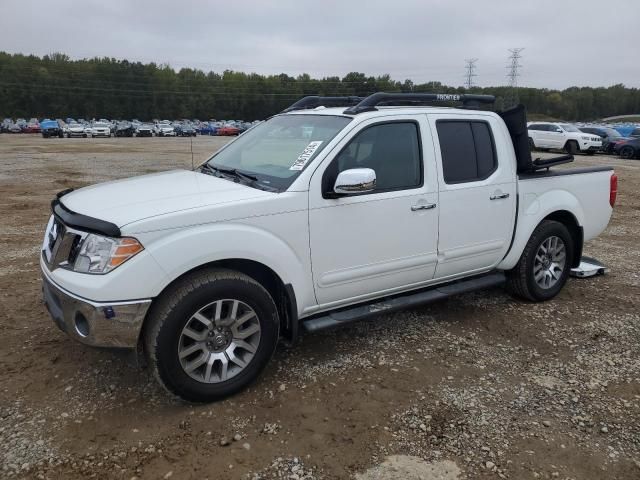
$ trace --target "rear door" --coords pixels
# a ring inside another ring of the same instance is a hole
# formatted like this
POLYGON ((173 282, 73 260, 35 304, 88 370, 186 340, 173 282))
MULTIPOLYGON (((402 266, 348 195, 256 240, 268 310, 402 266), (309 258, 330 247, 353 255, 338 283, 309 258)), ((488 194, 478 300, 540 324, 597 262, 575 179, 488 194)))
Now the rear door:
POLYGON ((448 114, 428 114, 429 121, 434 137, 434 145, 438 169, 440 213, 439 222, 438 261, 435 277, 440 279, 492 269, 499 263, 506 253, 510 244, 514 227, 516 198, 515 159, 510 137, 502 121, 493 115, 452 113, 448 114))

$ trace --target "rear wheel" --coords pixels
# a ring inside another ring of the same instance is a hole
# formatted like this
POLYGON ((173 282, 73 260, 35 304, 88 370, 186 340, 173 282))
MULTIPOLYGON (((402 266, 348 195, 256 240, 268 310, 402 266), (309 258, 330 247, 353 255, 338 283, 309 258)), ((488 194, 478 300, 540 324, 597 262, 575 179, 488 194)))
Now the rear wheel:
POLYGON ((569 231, 566 226, 557 221, 545 220, 538 225, 531 236, 516 266, 507 274, 507 288, 513 294, 521 298, 536 302, 545 301, 555 297, 566 283, 569 273, 574 250, 573 240, 569 231))
POLYGON ((625 146, 620 149, 620 156, 625 159, 630 159, 634 158, 635 154, 633 147, 629 146, 625 146))
POLYGON ((579 146, 577 142, 572 140, 568 140, 570 141, 567 141, 564 148, 565 152, 569 154, 574 155, 579 151, 579 146))
POLYGON ((217 400, 243 389, 257 377, 272 356, 278 340, 279 324, 277 309, 269 293, 258 283, 250 277, 235 271, 216 269, 199 272, 187 277, 161 298, 150 314, 150 323, 145 329, 145 345, 148 358, 156 377, 166 389, 188 401, 205 402, 217 400))
POLYGON ((528 140, 530 151, 534 151, 535 149, 535 144, 532 138, 530 136, 528 140))

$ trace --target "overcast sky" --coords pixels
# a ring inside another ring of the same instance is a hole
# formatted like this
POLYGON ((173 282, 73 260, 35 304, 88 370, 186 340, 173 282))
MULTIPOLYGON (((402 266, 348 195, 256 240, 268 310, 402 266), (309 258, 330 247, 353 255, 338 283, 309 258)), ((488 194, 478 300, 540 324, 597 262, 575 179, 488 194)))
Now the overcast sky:
POLYGON ((506 84, 508 48, 523 47, 519 84, 525 86, 563 88, 574 85, 606 86, 618 83, 640 88, 640 0, 618 0, 611 2, 584 0, 448 0, 351 0, 234 0, 230 1, 182 0, 56 0, 52 3, 32 0, 0 0, 0 51, 41 55, 58 51, 76 58, 103 56, 147 62, 167 63, 176 68, 185 66, 216 71, 227 69, 268 74, 282 72, 294 75, 306 72, 313 76, 343 75, 353 70, 373 75, 388 73, 396 80, 411 79, 417 83, 433 80, 455 86, 464 84, 465 58, 478 58, 475 82, 481 86, 506 84))

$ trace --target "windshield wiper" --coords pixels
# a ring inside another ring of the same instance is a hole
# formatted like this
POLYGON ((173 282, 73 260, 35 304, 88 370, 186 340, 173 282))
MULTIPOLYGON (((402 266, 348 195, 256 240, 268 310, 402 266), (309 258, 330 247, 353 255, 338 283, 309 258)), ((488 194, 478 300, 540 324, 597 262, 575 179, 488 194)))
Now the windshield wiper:
POLYGON ((225 175, 234 177, 238 181, 243 178, 246 182, 246 185, 263 190, 268 191, 276 192, 279 190, 273 187, 261 184, 257 176, 239 171, 237 169, 229 168, 230 169, 215 166, 205 162, 201 167, 201 170, 207 170, 215 176, 222 177, 225 175))
POLYGON ((239 171, 233 168, 224 168, 215 166, 208 163, 202 165, 203 170, 205 168, 213 172, 219 173, 232 176, 238 178, 243 178, 253 182, 259 180, 256 176, 239 171))

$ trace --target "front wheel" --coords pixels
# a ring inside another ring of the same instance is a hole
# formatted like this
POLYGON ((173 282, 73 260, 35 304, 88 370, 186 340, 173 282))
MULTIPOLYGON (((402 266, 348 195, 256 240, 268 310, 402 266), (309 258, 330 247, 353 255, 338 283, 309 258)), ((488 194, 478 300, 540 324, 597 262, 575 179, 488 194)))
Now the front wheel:
POLYGON ((214 269, 198 272, 185 278, 161 298, 151 311, 145 331, 145 350, 157 380, 169 391, 188 401, 208 402, 220 399, 237 392, 255 380, 275 351, 279 333, 279 322, 277 310, 273 300, 265 288, 248 276, 231 270, 214 269))
POLYGON ((564 149, 567 154, 574 155, 579 152, 579 147, 576 141, 571 140, 566 142, 564 149))
POLYGON ((545 220, 538 225, 532 234, 516 266, 507 273, 507 289, 513 294, 521 298, 536 302, 550 300, 558 294, 566 282, 570 271, 574 250, 574 244, 570 233, 565 225, 557 221, 545 220))

